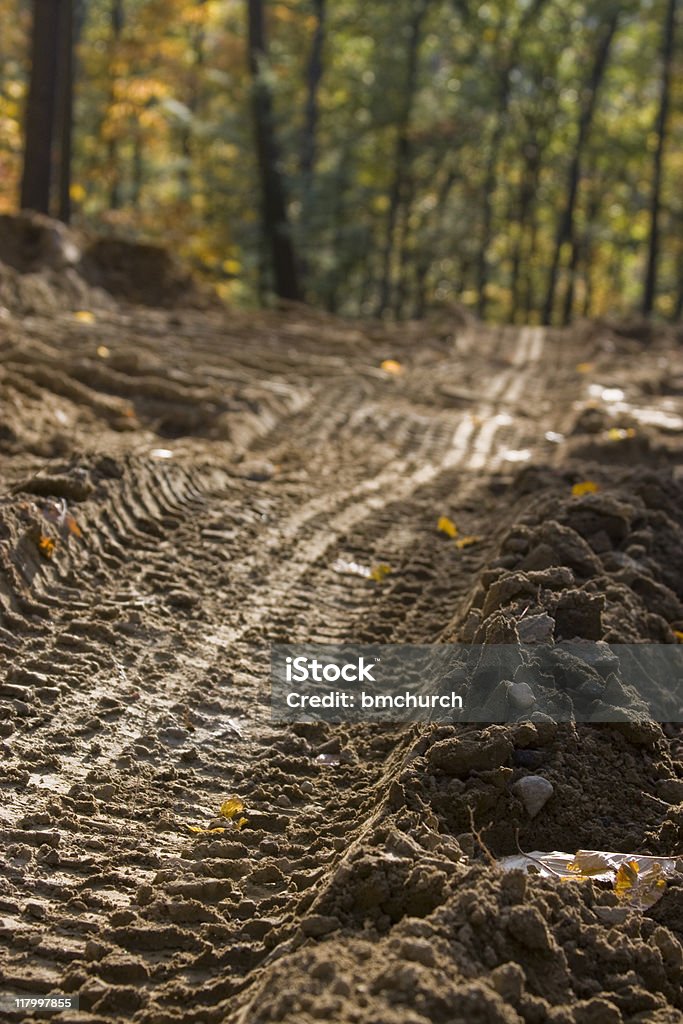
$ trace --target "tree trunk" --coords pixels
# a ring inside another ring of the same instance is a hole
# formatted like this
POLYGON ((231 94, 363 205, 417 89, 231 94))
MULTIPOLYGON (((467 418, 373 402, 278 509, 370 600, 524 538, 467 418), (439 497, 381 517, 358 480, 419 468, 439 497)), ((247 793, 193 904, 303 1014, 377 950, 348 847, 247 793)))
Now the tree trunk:
POLYGON ((547 287, 542 318, 544 324, 551 324, 562 251, 567 242, 573 243, 575 209, 582 172, 582 162, 585 145, 588 139, 593 120, 598 92, 607 67, 611 47, 619 17, 619 10, 615 10, 611 14, 599 43, 587 89, 587 98, 580 112, 576 146, 570 166, 566 189, 567 196, 564 208, 559 222, 547 287))
MULTIPOLYGON (((115 98, 113 67, 114 60, 118 57, 119 44, 125 21, 124 0, 112 0, 110 10, 110 71, 109 94, 109 107, 113 105, 115 98)), ((121 189, 121 172, 117 139, 112 135, 108 142, 108 164, 111 174, 111 179, 109 203, 111 209, 116 210, 120 208, 122 200, 121 189)))
MULTIPOLYGON (((492 241, 493 199, 497 185, 497 171, 502 143, 505 136, 511 89, 511 75, 518 61, 520 46, 534 19, 538 16, 547 0, 536 0, 521 19, 516 33, 513 39, 510 53, 498 76, 496 92, 496 119, 492 137, 488 148, 482 197, 482 234, 477 265, 477 314, 482 319, 486 316, 489 252, 492 241)), ((501 35, 505 35, 506 27, 504 22, 501 26, 501 35)))
POLYGON ((391 270, 399 208, 403 197, 404 186, 410 160, 410 152, 409 129, 416 87, 422 24, 430 0, 414 0, 415 5, 409 26, 405 88, 402 108, 398 121, 398 130, 394 160, 394 175, 390 191, 385 240, 382 256, 382 266, 377 309, 377 315, 381 317, 389 305, 391 298, 391 270))
POLYGON ((643 315, 648 316, 653 312, 656 294, 657 274, 660 240, 660 231, 661 193, 664 151, 666 142, 667 126, 670 103, 672 69, 676 23, 676 12, 677 0, 668 0, 662 45, 662 66, 659 108, 656 125, 657 142, 654 155, 652 191, 650 201, 650 227, 648 253, 642 307, 643 315))
POLYGON ((31 54, 31 67, 29 91, 25 117, 25 137, 24 158, 20 200, 21 207, 49 214, 52 177, 52 163, 59 57, 59 36, 61 0, 34 0, 31 54))
POLYGON ((270 252, 276 294, 281 298, 298 301, 302 300, 297 264, 288 220, 285 187, 279 164, 280 160, 273 120, 273 104, 270 88, 263 74, 263 65, 267 58, 267 50, 263 4, 262 0, 248 0, 248 44, 249 66, 252 77, 252 100, 257 158, 262 190, 262 227, 266 243, 270 252))
POLYGON ((317 152, 317 129, 319 114, 318 92, 323 73, 323 51, 325 35, 326 0, 312 0, 316 18, 316 26, 309 60, 307 78, 308 87, 301 157, 301 173, 307 190, 314 171, 317 152))
POLYGON ((71 216, 71 175, 73 119, 74 61, 74 47, 78 34, 78 27, 75 23, 75 0, 61 0, 59 35, 59 62, 57 108, 56 112, 58 153, 57 168, 58 218, 65 223, 69 223, 71 216))

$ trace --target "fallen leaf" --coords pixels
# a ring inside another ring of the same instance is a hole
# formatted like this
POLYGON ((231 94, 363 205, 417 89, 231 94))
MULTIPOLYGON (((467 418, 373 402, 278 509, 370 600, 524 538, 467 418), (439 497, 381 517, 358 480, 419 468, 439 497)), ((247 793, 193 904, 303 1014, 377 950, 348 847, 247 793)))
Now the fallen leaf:
POLYGON ((82 532, 78 524, 73 516, 69 515, 65 518, 65 523, 70 533, 78 538, 82 537, 82 532))
POLYGON ((437 529, 453 539, 458 536, 458 529, 454 522, 449 518, 445 516, 441 516, 438 520, 437 525, 437 529))
POLYGON ((638 860, 634 859, 620 865, 617 871, 614 886, 615 894, 620 901, 635 909, 644 910, 648 909, 661 898, 666 888, 666 880, 660 863, 656 862, 649 867, 642 871, 638 860))
POLYGON ((579 497, 588 494, 597 492, 600 488, 596 482, 590 480, 586 480, 575 484, 572 487, 572 496, 579 497))
POLYGON ((47 558, 51 558, 55 549, 56 544, 54 540, 46 536, 41 534, 38 541, 38 547, 42 555, 47 558))
POLYGON ((612 427, 607 432, 607 439, 610 441, 618 441, 634 437, 637 431, 633 428, 624 428, 612 427))
POLYGON ((455 547, 461 550, 481 542, 483 538, 478 535, 467 535, 455 540, 455 547))
POLYGON ((109 358, 110 354, 110 350, 106 345, 102 345, 97 348, 96 352, 99 357, 105 359, 109 358))
POLYGON ((231 820, 246 809, 244 803, 239 797, 231 797, 227 800, 224 800, 220 807, 219 813, 225 818, 229 818, 231 820))
POLYGON ((223 833, 227 830, 225 827, 221 827, 206 829, 198 826, 186 825, 187 829, 191 832, 197 834, 208 834, 223 833))
POLYGON ((673 634, 676 639, 677 643, 683 643, 683 631, 679 630, 673 630, 673 634))
POLYGON ((595 364, 591 362, 582 362, 576 365, 577 372, 584 374, 590 373, 595 367, 595 364))
POLYGON ((404 371, 403 365, 397 361, 392 359, 386 359, 381 362, 381 369, 387 373, 397 376, 402 374, 404 371))
POLYGON ((391 566, 385 563, 376 563, 371 566, 370 573, 370 578, 376 582, 382 582, 383 579, 392 572, 391 566))
POLYGON ((75 320, 84 323, 92 323, 95 321, 95 317, 93 313, 89 311, 83 310, 78 311, 74 312, 73 316, 75 320))

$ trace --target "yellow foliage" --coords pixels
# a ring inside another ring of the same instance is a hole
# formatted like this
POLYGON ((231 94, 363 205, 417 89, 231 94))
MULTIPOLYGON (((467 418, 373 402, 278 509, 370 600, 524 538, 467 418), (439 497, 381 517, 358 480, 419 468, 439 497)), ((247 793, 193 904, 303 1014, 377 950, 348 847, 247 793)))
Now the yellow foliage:
POLYGON ((458 528, 452 520, 446 516, 441 516, 437 522, 437 529, 452 538, 456 538, 458 534, 458 528))
POLYGON ((572 486, 572 495, 578 497, 599 491, 599 486, 596 482, 589 480, 577 483, 572 486))

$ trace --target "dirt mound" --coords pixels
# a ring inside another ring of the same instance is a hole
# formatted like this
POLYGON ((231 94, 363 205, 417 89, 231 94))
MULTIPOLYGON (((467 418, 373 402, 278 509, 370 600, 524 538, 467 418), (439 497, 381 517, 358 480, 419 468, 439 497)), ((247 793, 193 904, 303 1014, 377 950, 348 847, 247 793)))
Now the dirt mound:
POLYGON ((166 250, 158 246, 129 242, 124 240, 99 238, 85 249, 81 270, 84 277, 91 285, 102 288, 124 302, 161 308, 195 308, 199 309, 218 308, 221 303, 209 287, 200 285, 166 250))
POLYGON ((0 215, 0 304, 12 311, 33 314, 49 314, 63 308, 80 309, 114 308, 113 296, 120 302, 162 308, 220 309, 220 302, 209 286, 200 283, 161 247, 118 239, 91 238, 43 215, 28 210, 15 215, 0 215))

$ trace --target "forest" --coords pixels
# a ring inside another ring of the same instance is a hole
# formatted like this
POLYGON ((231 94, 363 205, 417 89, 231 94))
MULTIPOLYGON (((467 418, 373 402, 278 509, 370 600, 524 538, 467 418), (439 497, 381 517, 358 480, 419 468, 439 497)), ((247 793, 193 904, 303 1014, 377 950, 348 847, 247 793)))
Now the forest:
POLYGON ((676 321, 683 310, 683 89, 676 43, 677 0, 379 0, 367 5, 354 0, 38 0, 11 5, 3 0, 0 72, 0 213, 30 207, 96 232, 162 243, 180 254, 231 303, 257 305, 276 295, 349 316, 419 318, 432 308, 459 301, 482 319, 512 323, 565 324, 576 318, 635 312, 676 321))

